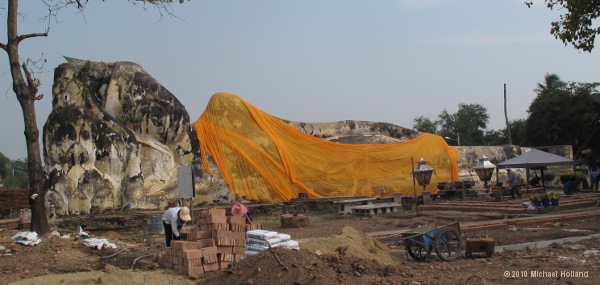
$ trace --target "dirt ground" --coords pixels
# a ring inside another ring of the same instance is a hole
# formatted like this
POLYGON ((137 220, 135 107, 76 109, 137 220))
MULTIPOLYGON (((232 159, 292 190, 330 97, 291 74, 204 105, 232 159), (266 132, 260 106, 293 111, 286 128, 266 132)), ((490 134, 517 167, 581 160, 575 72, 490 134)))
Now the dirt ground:
MULTIPOLYGON (((274 253, 266 251, 234 264, 229 270, 207 273, 198 279, 190 279, 173 271, 161 268, 156 262, 155 255, 163 249, 163 244, 148 242, 146 218, 148 213, 109 213, 55 220, 51 220, 53 227, 65 238, 49 235, 42 237, 42 242, 35 246, 23 246, 10 240, 19 230, 0 228, 0 245, 6 248, 0 258, 0 284, 220 284, 454 284, 596 284, 600 273, 600 239, 596 237, 572 243, 554 244, 545 248, 529 248, 517 251, 497 252, 492 257, 468 258, 461 257, 449 262, 440 261, 433 256, 420 263, 407 256, 403 250, 392 250, 373 236, 380 237, 390 235, 390 231, 414 228, 428 224, 447 224, 457 222, 467 226, 470 222, 503 219, 503 214, 491 212, 465 212, 453 211, 416 213, 406 212, 367 217, 337 215, 336 211, 319 210, 303 212, 310 218, 310 226, 302 228, 280 228, 278 212, 256 213, 253 220, 268 229, 291 235, 292 239, 300 241, 300 251, 276 249, 274 253), (117 249, 97 249, 84 246, 81 241, 75 239, 77 225, 83 225, 92 237, 105 238, 117 244, 117 249), (335 249, 341 246, 349 247, 342 256, 334 254, 335 249)), ((577 236, 587 236, 600 233, 600 222, 594 220, 582 221, 554 222, 552 227, 530 226, 498 229, 479 233, 494 239, 497 246, 577 236)), ((600 211, 596 206, 587 210, 600 211)))

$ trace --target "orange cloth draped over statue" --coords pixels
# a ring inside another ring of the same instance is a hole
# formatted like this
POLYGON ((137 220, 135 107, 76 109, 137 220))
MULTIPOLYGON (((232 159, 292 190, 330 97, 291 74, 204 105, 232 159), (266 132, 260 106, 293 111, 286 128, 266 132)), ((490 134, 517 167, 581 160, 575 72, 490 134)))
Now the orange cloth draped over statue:
MULTIPOLYGON (((204 112, 194 124, 199 140, 205 170, 210 171, 207 160, 211 156, 232 192, 247 199, 277 202, 287 201, 297 196, 301 192, 306 192, 310 198, 363 195, 372 197, 379 196, 382 188, 389 194, 397 192, 407 195, 413 195, 413 187, 411 159, 416 163, 420 158, 426 159, 428 164, 436 170, 427 189, 432 193, 437 193, 437 182, 458 181, 457 150, 449 146, 442 137, 425 133, 411 140, 395 144, 342 144, 328 141, 311 136, 264 112, 234 95, 226 93, 218 93, 213 95, 204 112)), ((423 190, 417 183, 416 190, 419 196, 423 190)))

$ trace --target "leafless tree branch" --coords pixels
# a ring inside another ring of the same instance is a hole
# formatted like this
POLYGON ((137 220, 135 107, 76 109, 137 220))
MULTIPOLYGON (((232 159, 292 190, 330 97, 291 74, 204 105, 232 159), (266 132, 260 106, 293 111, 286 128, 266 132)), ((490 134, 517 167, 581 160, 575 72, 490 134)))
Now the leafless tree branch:
MULTIPOLYGON (((35 86, 34 78, 28 68, 25 62, 23 62, 21 67, 25 75, 27 82, 28 87, 30 88, 35 86)), ((33 95, 35 95, 34 93, 33 95)))
POLYGON ((41 37, 46 37, 49 35, 46 33, 33 33, 31 34, 27 34, 18 36, 17 38, 17 42, 21 42, 23 40, 28 39, 26 38, 41 37))

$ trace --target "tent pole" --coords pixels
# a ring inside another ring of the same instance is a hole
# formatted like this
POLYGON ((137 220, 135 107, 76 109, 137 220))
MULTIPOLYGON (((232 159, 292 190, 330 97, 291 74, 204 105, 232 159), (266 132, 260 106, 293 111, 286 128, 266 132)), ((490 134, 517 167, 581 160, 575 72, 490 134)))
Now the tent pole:
POLYGON ((529 176, 530 178, 529 170, 531 169, 527 168, 526 169, 526 193, 529 194, 529 176))
POLYGON ((500 180, 499 182, 498 171, 498 167, 496 167, 496 185, 494 186, 499 187, 499 184, 500 180))
POLYGON ((545 194, 546 192, 545 182, 544 173, 544 167, 541 167, 541 172, 542 184, 544 192, 545 194))

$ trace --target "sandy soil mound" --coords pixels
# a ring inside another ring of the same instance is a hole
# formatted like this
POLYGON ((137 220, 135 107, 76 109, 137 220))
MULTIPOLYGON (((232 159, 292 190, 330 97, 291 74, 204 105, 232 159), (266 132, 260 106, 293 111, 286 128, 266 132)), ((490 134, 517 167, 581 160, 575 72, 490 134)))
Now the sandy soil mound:
POLYGON ((351 227, 343 227, 340 234, 319 238, 315 238, 301 244, 301 247, 311 252, 318 250, 326 253, 335 251, 338 247, 347 245, 348 247, 346 254, 365 259, 373 259, 385 264, 391 264, 397 261, 398 257, 391 254, 389 248, 366 234, 351 227))

